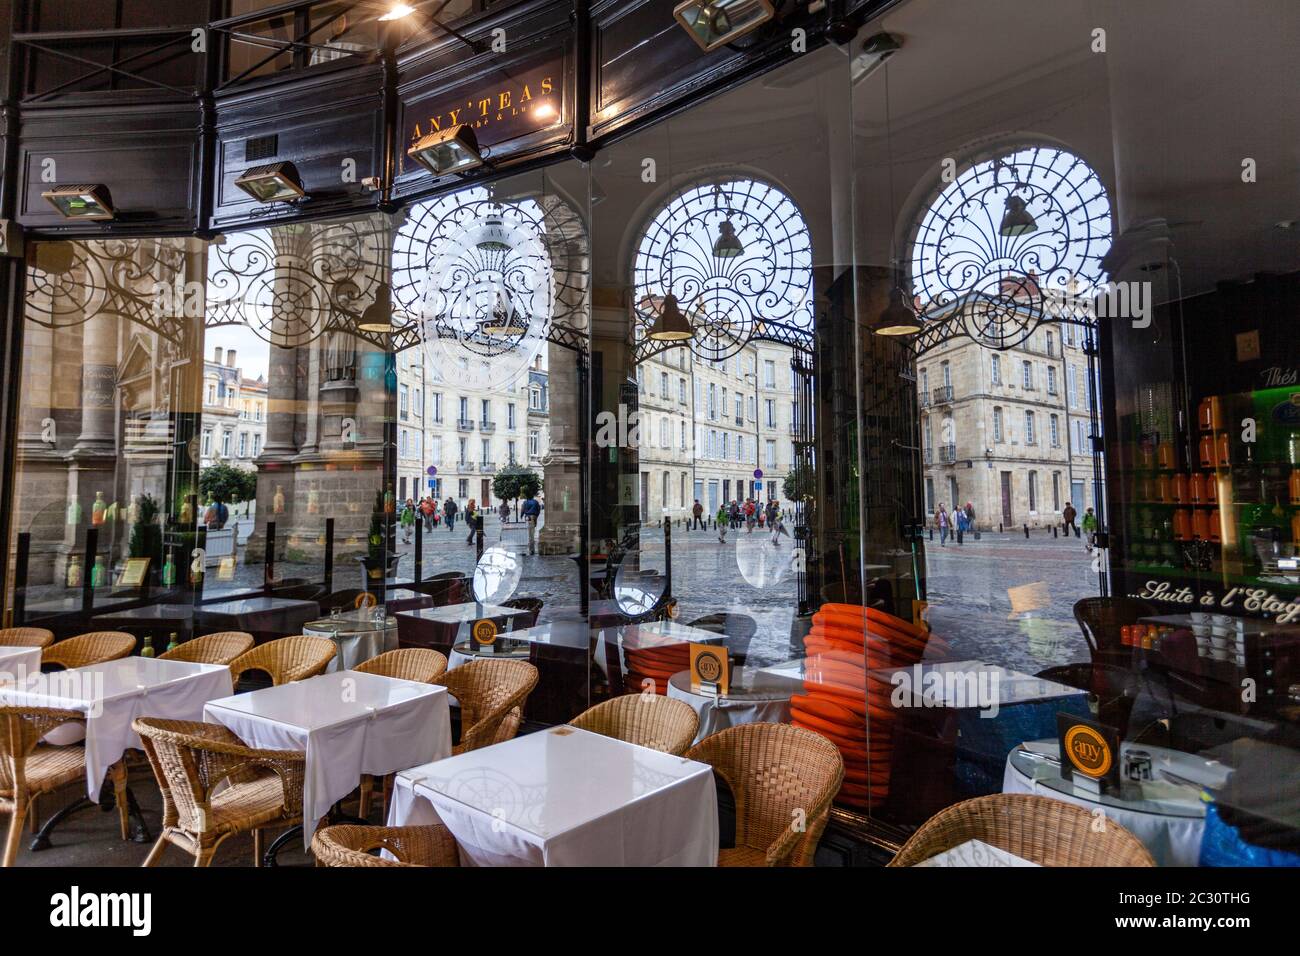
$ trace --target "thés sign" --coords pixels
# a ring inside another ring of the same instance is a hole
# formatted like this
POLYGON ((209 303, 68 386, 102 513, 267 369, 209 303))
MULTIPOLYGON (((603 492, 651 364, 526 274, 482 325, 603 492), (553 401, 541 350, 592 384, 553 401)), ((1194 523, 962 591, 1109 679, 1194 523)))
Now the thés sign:
POLYGON ((556 125, 562 118, 562 94, 559 86, 563 75, 563 59, 528 68, 514 76, 506 77, 499 71, 491 72, 470 86, 466 84, 449 91, 442 91, 426 100, 407 105, 405 134, 408 147, 427 135, 463 125, 473 127, 480 145, 496 144, 556 125))

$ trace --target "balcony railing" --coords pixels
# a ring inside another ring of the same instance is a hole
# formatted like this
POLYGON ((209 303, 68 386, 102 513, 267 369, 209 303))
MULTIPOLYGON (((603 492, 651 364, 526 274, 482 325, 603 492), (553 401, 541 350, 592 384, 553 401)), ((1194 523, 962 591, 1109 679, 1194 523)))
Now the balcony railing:
POLYGON ((480 463, 479 468, 480 472, 485 473, 495 473, 497 470, 497 466, 495 462, 484 461, 480 463))
POLYGON ((479 430, 484 433, 491 433, 495 431, 496 423, 491 421, 481 420, 479 423, 479 430))
POLYGON ((471 472, 475 470, 475 463, 471 461, 457 461, 456 472, 463 473, 471 472))
POLYGON ((932 399, 934 404, 945 404, 953 402, 953 386, 940 386, 932 390, 932 399))
POLYGON ((952 463, 956 461, 956 448, 955 444, 947 444, 940 446, 940 461, 943 463, 952 463))
POLYGON ((919 397, 919 405, 922 409, 930 407, 931 401, 930 396, 922 392, 919 397))
POLYGON ((472 431, 474 428, 474 421, 470 419, 461 418, 457 420, 457 429, 460 431, 472 431))
POLYGON ((934 460, 934 452, 933 448, 925 448, 923 451, 923 458, 924 464, 929 465, 933 464, 934 460))

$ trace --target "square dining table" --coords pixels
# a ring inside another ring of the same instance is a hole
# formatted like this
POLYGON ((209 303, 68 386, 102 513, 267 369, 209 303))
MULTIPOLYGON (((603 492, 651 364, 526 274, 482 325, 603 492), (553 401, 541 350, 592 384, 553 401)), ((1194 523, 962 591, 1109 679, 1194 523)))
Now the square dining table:
POLYGON ((452 749, 450 714, 445 687, 346 670, 210 701, 204 709, 204 720, 224 725, 253 748, 291 750, 305 753, 305 776, 303 802, 304 841, 309 845, 318 821, 339 801, 357 787, 363 774, 380 776, 449 756, 452 749))
POLYGON ((462 865, 495 866, 714 866, 718 858, 719 828, 714 777, 709 765, 563 725, 404 771, 396 775, 387 823, 392 826, 444 823, 459 843, 462 865))
POLYGON ((41 648, 28 646, 0 646, 0 683, 6 683, 21 679, 27 675, 39 673, 42 657, 41 648))
MULTIPOLYGON (((231 673, 228 666, 136 657, 125 658, 46 674, 33 673, 19 683, 0 686, 0 704, 68 709, 87 714, 84 729, 88 798, 97 802, 105 775, 129 750, 143 747, 131 724, 138 716, 193 721, 201 720, 206 702, 232 693, 231 673)), ((45 740, 53 744, 70 744, 83 736, 80 726, 67 725, 55 729, 45 740)))
POLYGON ((495 623, 499 631, 507 631, 532 613, 524 609, 478 602, 460 603, 401 611, 394 615, 398 622, 399 646, 432 648, 448 656, 455 643, 469 637, 473 623, 479 620, 489 620, 495 623))

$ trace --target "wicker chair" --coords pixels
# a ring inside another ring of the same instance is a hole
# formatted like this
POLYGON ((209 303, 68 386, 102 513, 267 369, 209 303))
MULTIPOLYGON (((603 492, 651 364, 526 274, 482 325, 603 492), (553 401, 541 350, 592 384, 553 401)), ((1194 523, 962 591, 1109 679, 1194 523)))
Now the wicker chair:
POLYGON ((0 810, 11 815, 1 866, 11 867, 16 859, 24 821, 36 797, 76 782, 84 784, 86 772, 84 748, 80 746, 55 747, 38 743, 42 737, 63 724, 84 721, 86 715, 74 711, 46 708, 0 706, 0 810))
POLYGON ((698 618, 690 622, 688 626, 722 635, 731 657, 737 666, 744 666, 750 644, 757 631, 757 625, 753 618, 745 614, 733 613, 715 613, 698 618))
POLYGON ((522 719, 522 706, 538 681, 539 675, 535 666, 523 661, 478 659, 446 672, 434 682, 447 688, 460 704, 461 724, 461 740, 453 749, 455 755, 511 739, 517 731, 522 719))
POLYGON ((844 777, 843 761, 837 747, 821 735, 788 724, 754 723, 732 727, 708 737, 690 749, 685 756, 710 764, 731 790, 735 803, 736 831, 734 848, 719 851, 719 866, 809 866, 828 819, 831 803, 844 777), (803 822, 802 828, 791 825, 796 819, 803 822))
POLYGON ((318 867, 459 867, 458 843, 444 825, 436 824, 427 826, 383 827, 339 825, 322 828, 313 836, 312 849, 318 867), (392 860, 371 854, 375 850, 386 850, 396 858, 392 860))
POLYGON ((13 647, 34 647, 45 648, 54 642, 54 633, 46 629, 31 627, 0 628, 0 647, 6 646, 13 647))
POLYGON ((132 634, 116 631, 99 631, 75 636, 50 645, 42 650, 42 666, 56 665, 69 669, 107 662, 129 656, 135 649, 136 639, 132 634))
POLYGON ((692 707, 682 701, 658 695, 642 694, 628 694, 605 701, 590 708, 570 721, 571 726, 649 748, 677 755, 685 754, 698 732, 698 716, 692 707))
POLYGON ((1095 829, 1096 818, 1087 809, 1043 796, 1023 794, 998 794, 973 798, 946 808, 922 824, 888 865, 892 867, 909 867, 975 838, 1042 866, 1155 866, 1151 855, 1130 831, 1108 819, 1102 832, 1095 829))
POLYGON ((301 823, 305 754, 300 752, 252 749, 225 727, 214 724, 143 717, 134 720, 132 727, 140 736, 163 797, 162 832, 143 865, 156 865, 168 843, 178 846, 195 857, 195 867, 208 866, 221 843, 235 833, 251 831, 254 837, 254 866, 261 866, 263 828, 284 828, 301 823), (225 780, 231 785, 214 794, 214 789, 225 780))
POLYGON ((528 597, 512 598, 500 602, 502 606, 526 611, 529 616, 517 619, 519 623, 515 626, 516 630, 534 627, 544 606, 544 602, 541 598, 528 597))
MULTIPOLYGON (((422 648, 402 648, 385 652, 358 665, 354 669, 359 672, 424 683, 433 683, 447 671, 447 658, 438 651, 422 648)), ((375 776, 366 773, 361 780, 358 816, 364 819, 368 816, 371 800, 375 787, 375 776)), ((384 778, 383 792, 386 801, 391 775, 384 778)))
POLYGON ((244 673, 251 671, 263 671, 269 675, 275 686, 324 673, 336 653, 336 645, 330 639, 305 635, 298 635, 275 640, 256 647, 239 656, 231 662, 232 680, 237 684, 244 673))
POLYGON ((246 632, 234 631, 215 633, 192 639, 181 644, 175 648, 159 655, 160 659, 197 663, 229 665, 236 659, 254 646, 254 637, 246 632))
POLYGON ((424 648, 401 648, 382 653, 356 666, 354 670, 359 672, 424 683, 433 683, 446 672, 448 662, 446 657, 438 651, 424 648))

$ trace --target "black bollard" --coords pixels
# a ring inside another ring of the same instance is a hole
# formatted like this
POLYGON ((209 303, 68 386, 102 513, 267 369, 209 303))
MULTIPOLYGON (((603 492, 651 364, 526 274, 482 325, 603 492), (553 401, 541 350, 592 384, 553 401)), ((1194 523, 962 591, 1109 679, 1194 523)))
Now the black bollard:
POLYGON ((1056 526, 1052 526, 1052 531, 1054 539, 1059 537, 1058 530, 1056 526))
POLYGON ((1030 537, 1029 530, 1027 523, 1023 525, 1024 535, 1027 540, 1030 537))

